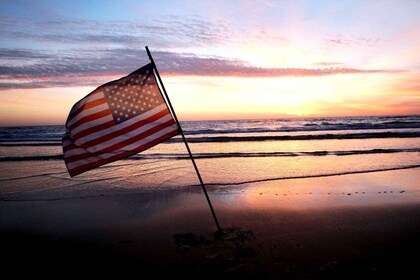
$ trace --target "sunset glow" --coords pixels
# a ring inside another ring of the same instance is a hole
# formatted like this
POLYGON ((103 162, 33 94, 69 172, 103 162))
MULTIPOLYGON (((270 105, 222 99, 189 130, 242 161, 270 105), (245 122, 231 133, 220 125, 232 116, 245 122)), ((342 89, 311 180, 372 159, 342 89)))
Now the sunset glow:
POLYGON ((181 120, 231 119, 338 116, 395 115, 420 114, 420 2, 413 1, 228 1, 182 1, 175 4, 169 1, 42 1, 42 5, 33 5, 32 1, 3 1, 0 5, 0 125, 63 124, 72 105, 100 85, 128 74, 149 62, 143 46, 149 45, 168 93, 181 120))

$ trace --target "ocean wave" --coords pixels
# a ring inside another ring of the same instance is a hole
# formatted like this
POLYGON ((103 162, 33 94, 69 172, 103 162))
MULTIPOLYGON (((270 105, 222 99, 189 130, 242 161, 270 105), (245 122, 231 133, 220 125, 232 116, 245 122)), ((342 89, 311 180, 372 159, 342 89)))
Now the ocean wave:
MULTIPOLYGON (((284 135, 280 136, 276 135, 250 136, 215 136, 203 137, 189 138, 188 142, 196 143, 205 142, 228 142, 271 141, 303 140, 323 140, 340 139, 338 140, 347 139, 357 139, 380 138, 413 138, 420 137, 420 132, 384 132, 362 133, 334 134, 320 134, 310 135, 306 134, 302 135, 284 135)), ((175 138, 170 141, 181 142, 183 139, 175 138)))
MULTIPOLYGON (((311 118, 277 119, 245 120, 196 121, 186 122, 181 122, 185 134, 197 136, 206 135, 217 135, 236 134, 241 135, 254 133, 275 134, 281 133, 318 134, 322 131, 332 131, 332 134, 338 134, 334 131, 350 132, 352 130, 364 130, 366 134, 375 130, 416 130, 420 129, 420 115, 413 115, 411 116, 394 116, 372 117, 348 117, 326 118, 311 118)), ((60 142, 62 136, 65 132, 64 124, 55 126, 37 126, 15 127, 0 127, 0 142, 60 142)))
MULTIPOLYGON (((191 143, 232 142, 249 142, 272 141, 308 140, 336 140, 354 139, 400 138, 413 138, 420 137, 420 131, 408 131, 404 132, 383 132, 361 133, 333 134, 335 133, 317 134, 285 135, 257 135, 235 136, 213 136, 191 137, 187 138, 187 141, 191 143)), ((42 142, 20 141, 16 142, 10 141, 0 141, 0 147, 37 146, 62 146, 61 142, 53 141, 42 142)), ((183 141, 180 136, 177 136, 164 142, 165 144, 172 143, 179 143, 183 141)))
POLYGON ((19 141, 17 142, 11 141, 0 142, 0 147, 17 147, 36 146, 62 146, 62 144, 63 143, 54 141, 55 142, 33 142, 29 141, 27 142, 19 141))
POLYGON ((317 123, 310 123, 302 124, 302 126, 289 127, 285 126, 284 127, 266 128, 245 128, 213 129, 189 130, 184 131, 186 135, 215 134, 232 134, 255 133, 301 132, 324 131, 338 131, 357 130, 400 129, 415 129, 420 128, 420 123, 416 122, 391 122, 379 124, 363 123, 355 123, 351 124, 339 123, 334 123, 322 122, 321 124, 317 123))
MULTIPOLYGON (((326 156, 330 155, 339 156, 343 156, 367 154, 378 154, 401 153, 416 153, 420 152, 420 148, 410 148, 406 149, 380 149, 360 150, 338 151, 332 151, 288 152, 264 152, 246 153, 240 152, 218 153, 200 153, 194 154, 194 159, 230 158, 247 158, 270 157, 288 157, 311 156, 326 156)), ((160 159, 186 160, 190 159, 189 154, 168 154, 156 153, 154 154, 137 154, 125 159, 126 160, 160 159)), ((0 157, 0 162, 27 161, 63 160, 63 155, 49 155, 47 156, 37 156, 15 157, 0 157)))
MULTIPOLYGON (((262 179, 233 182, 229 182, 225 183, 226 182, 214 183, 206 183, 206 186, 232 186, 263 182, 272 181, 288 180, 297 179, 317 178, 326 177, 339 176, 355 174, 371 173, 378 172, 391 171, 408 169, 419 168, 420 165, 406 165, 404 166, 398 166, 386 168, 382 168, 362 170, 347 171, 343 172, 322 173, 310 175, 287 176, 283 177, 264 178, 262 179)), ((200 186, 198 185, 192 185, 190 187, 200 186)))

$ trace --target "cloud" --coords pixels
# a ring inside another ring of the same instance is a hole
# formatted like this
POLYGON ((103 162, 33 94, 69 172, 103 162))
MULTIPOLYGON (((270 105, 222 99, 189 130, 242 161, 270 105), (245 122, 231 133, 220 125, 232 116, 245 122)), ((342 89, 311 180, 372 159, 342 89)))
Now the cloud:
POLYGON ((175 75, 192 75, 215 76, 255 77, 279 77, 290 76, 295 77, 322 76, 342 74, 363 74, 386 73, 398 73, 403 71, 401 70, 371 69, 362 69, 338 67, 318 68, 265 68, 249 65, 243 61, 223 58, 219 57, 200 57, 192 55, 180 54, 175 54, 166 52, 158 53, 160 63, 162 70, 168 74, 175 75))
MULTIPOLYGON (((0 89, 17 88, 30 88, 78 85, 96 85, 100 82, 107 82, 103 78, 118 77, 129 73, 149 62, 144 50, 118 49, 94 50, 74 50, 63 52, 52 52, 29 50, 18 50, 0 49, 0 61, 9 61, 0 65, 0 89)), ((160 72, 167 75, 221 76, 244 77, 307 77, 337 75, 386 73, 387 74, 399 73, 403 70, 371 69, 363 69, 339 67, 315 68, 265 68, 249 65, 244 61, 213 56, 200 56, 192 54, 161 51, 154 51, 153 55, 160 72)))
POLYGON ((344 63, 336 62, 316 62, 318 63, 314 63, 312 64, 316 66, 327 67, 336 67, 341 66, 341 67, 345 65, 344 63))
POLYGON ((325 41, 326 44, 332 46, 338 46, 342 45, 351 46, 363 45, 368 46, 372 46, 376 45, 379 41, 379 38, 355 37, 357 36, 337 34, 339 35, 337 35, 331 36, 326 38, 325 41))
MULTIPOLYGON (((401 70, 346 68, 344 64, 333 62, 322 62, 314 64, 314 68, 266 68, 253 66, 244 61, 217 56, 206 56, 189 53, 182 53, 175 51, 191 46, 198 48, 205 46, 235 45, 240 40, 262 39, 257 36, 270 36, 278 40, 285 40, 275 34, 266 33, 262 30, 252 35, 248 34, 244 37, 242 32, 223 21, 210 21, 194 16, 181 17, 177 16, 169 16, 164 18, 144 20, 140 23, 131 21, 116 20, 112 21, 62 19, 35 21, 12 17, 2 14, 0 18, 0 39, 4 43, 0 53, 0 89, 19 88, 92 85, 105 82, 110 78, 117 78, 132 71, 149 62, 142 47, 146 44, 160 49, 153 53, 160 71, 167 75, 229 76, 240 77, 306 77, 336 75, 390 73, 397 73, 401 70), (12 41, 14 48, 8 47, 12 41), (21 46, 31 46, 26 49, 21 46)), ((330 39, 346 43, 353 41, 362 41, 366 39, 345 38, 340 35, 330 39)))
POLYGON ((146 20, 141 23, 130 21, 119 20, 109 21, 87 20, 75 20, 67 19, 36 21, 32 21, 10 17, 3 15, 0 18, 0 39, 3 41, 27 41, 33 44, 51 42, 59 46, 68 45, 104 44, 130 46, 141 44, 147 42, 151 45, 157 45, 161 47, 183 47, 192 45, 199 46, 204 46, 210 43, 227 42, 231 36, 229 29, 223 22, 212 22, 193 17, 182 18, 173 16, 158 20, 146 20))

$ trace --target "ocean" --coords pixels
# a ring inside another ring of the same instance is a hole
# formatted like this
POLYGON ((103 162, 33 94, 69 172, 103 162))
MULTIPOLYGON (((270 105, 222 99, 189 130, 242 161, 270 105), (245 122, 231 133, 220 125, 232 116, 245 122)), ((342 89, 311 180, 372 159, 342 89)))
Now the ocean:
MULTIPOLYGON (((223 186, 238 186, 264 181, 275 181, 299 178, 308 178, 403 169, 420 168, 420 114, 410 116, 391 116, 277 119, 251 120, 195 121, 181 123, 205 184, 216 189, 223 186)), ((62 155, 61 138, 65 130, 64 126, 25 126, 23 127, 0 127, 0 199, 11 199, 15 197, 30 199, 32 195, 42 196, 48 199, 54 199, 55 190, 67 190, 69 196, 101 193, 108 192, 156 191, 168 189, 179 189, 198 186, 198 181, 181 137, 177 136, 148 150, 126 159, 120 160, 72 178, 67 174, 62 155)))

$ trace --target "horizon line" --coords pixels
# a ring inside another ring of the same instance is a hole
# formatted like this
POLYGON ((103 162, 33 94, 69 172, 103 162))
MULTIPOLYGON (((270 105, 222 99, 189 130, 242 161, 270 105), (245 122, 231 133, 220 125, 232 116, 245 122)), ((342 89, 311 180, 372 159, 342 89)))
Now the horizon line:
MULTIPOLYGON (((210 122, 215 121, 213 122, 222 121, 247 121, 266 120, 270 120, 293 119, 306 119, 329 118, 356 118, 379 117, 397 117, 420 116, 420 114, 392 114, 388 115, 363 115, 341 116, 295 116, 291 115, 287 117, 271 117, 249 118, 237 118, 215 119, 189 120, 180 120, 180 122, 210 122)), ((24 127, 31 127, 54 126, 65 126, 65 123, 61 124, 39 124, 29 125, 31 124, 17 125, 13 124, 9 125, 0 125, 0 128, 24 127)))

